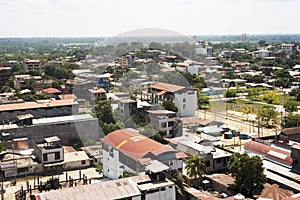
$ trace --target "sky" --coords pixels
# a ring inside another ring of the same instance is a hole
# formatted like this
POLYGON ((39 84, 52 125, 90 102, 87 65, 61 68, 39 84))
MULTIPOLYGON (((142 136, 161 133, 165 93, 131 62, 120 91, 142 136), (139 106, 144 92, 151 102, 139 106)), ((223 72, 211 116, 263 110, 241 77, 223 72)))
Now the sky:
POLYGON ((0 37, 39 37, 100 36, 115 36, 128 31, 145 28, 153 28, 170 30, 185 35, 207 35, 211 34, 218 35, 240 34, 244 33, 251 34, 267 34, 300 33, 300 27, 298 21, 300 18, 300 0, 0 0, 0 37))

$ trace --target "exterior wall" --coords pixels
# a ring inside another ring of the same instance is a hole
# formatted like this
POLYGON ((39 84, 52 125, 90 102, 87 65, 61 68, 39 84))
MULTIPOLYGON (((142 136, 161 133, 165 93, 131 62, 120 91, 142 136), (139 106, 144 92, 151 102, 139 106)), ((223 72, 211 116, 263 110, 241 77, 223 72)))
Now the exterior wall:
POLYGON ((64 161, 64 151, 62 147, 58 148, 50 149, 41 149, 41 154, 39 154, 39 156, 41 155, 41 157, 39 157, 39 160, 44 164, 57 162, 61 162, 64 161), (55 153, 58 153, 59 151, 59 159, 55 159, 55 153), (44 159, 44 156, 47 155, 47 160, 44 159))
POLYGON ((293 160, 292 169, 293 170, 299 172, 300 172, 300 150, 295 148, 292 148, 291 151, 291 156, 293 160))
POLYGON ((119 152, 110 147, 107 148, 111 149, 107 151, 105 147, 102 149, 103 167, 103 175, 110 178, 115 179, 119 179, 117 178, 121 175, 119 166, 122 164, 119 161, 119 152), (113 149, 111 154, 108 152, 112 149, 113 149))
POLYGON ((69 115, 76 114, 78 113, 79 108, 78 104, 74 104, 74 105, 65 106, 49 107, 43 108, 29 109, 10 111, 1 111, 0 114, 0 119, 13 119, 17 117, 15 116, 26 114, 31 114, 36 118, 53 117, 69 115))
POLYGON ((146 196, 145 194, 145 199, 148 200, 158 200, 156 199, 165 200, 171 200, 176 199, 175 186, 173 185, 165 187, 164 187, 153 190, 148 190, 146 196))
POLYGON ((79 169, 86 168, 90 166, 90 162, 88 158, 87 160, 82 160, 78 161, 68 162, 64 164, 64 169, 67 170, 79 169), (85 162, 83 165, 82 161, 86 161, 85 162))
POLYGON ((63 138, 62 144, 68 144, 70 140, 76 139, 80 139, 83 141, 90 139, 99 140, 100 137, 99 130, 100 132, 99 125, 97 118, 92 119, 84 120, 69 122, 64 122, 44 124, 37 125, 33 125, 22 127, 12 129, 0 130, 8 133, 15 133, 8 136, 4 136, 0 134, 1 141, 7 141, 12 139, 17 138, 27 137, 29 142, 29 146, 33 146, 34 143, 43 141, 47 137, 51 137, 54 135, 58 136, 59 138, 63 138), (86 131, 88 126, 88 131, 86 131))
POLYGON ((178 111, 177 115, 183 117, 195 116, 195 112, 196 112, 198 108, 197 104, 198 102, 197 95, 195 91, 188 91, 190 92, 180 93, 175 93, 175 100, 173 101, 178 108, 179 111, 178 111))

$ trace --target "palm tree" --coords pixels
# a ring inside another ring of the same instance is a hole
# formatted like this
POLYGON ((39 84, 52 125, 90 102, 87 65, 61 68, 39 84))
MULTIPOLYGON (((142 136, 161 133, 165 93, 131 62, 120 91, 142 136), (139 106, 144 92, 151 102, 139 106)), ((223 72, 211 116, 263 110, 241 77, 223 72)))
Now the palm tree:
POLYGON ((190 155, 186 161, 186 167, 185 167, 187 171, 187 176, 191 178, 191 179, 200 178, 207 173, 205 161, 197 154, 193 154, 195 155, 190 155))
POLYGON ((188 186, 184 181, 184 180, 181 175, 177 172, 179 171, 175 171, 166 174, 168 179, 169 179, 175 184, 176 192, 176 200, 185 200, 187 196, 186 191, 186 190, 188 186))

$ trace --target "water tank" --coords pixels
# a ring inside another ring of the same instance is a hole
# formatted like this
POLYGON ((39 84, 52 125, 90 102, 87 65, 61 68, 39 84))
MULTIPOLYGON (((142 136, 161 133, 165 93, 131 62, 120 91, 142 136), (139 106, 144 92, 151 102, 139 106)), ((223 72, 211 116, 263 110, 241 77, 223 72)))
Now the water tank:
POLYGON ((245 198, 242 194, 238 193, 238 194, 234 196, 234 200, 245 200, 245 198))

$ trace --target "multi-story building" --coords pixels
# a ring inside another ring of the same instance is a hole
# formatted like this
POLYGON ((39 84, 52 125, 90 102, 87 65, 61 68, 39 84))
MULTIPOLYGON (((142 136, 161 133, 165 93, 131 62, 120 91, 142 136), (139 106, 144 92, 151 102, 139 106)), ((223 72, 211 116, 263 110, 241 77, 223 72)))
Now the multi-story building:
POLYGON ((167 137, 171 137, 176 135, 180 135, 182 131, 182 122, 179 117, 177 117, 175 112, 166 110, 147 110, 146 112, 150 113, 147 121, 153 125, 159 129, 157 130, 163 131, 165 132, 165 136, 167 137))
POLYGON ((294 44, 288 44, 282 43, 281 46, 281 51, 288 53, 290 53, 294 52, 298 50, 298 45, 294 44))
POLYGON ((23 64, 23 69, 26 70, 40 70, 42 66, 41 62, 39 61, 41 60, 36 60, 24 59, 23 64))
POLYGON ((149 162, 156 160, 165 165, 169 167, 170 170, 182 170, 183 164, 183 160, 187 156, 184 154, 179 152, 168 145, 164 145, 153 140, 138 133, 138 131, 131 129, 123 129, 112 132, 107 135, 102 139, 103 173, 104 176, 114 179, 117 179, 126 170, 131 172, 136 173, 144 172, 147 165, 152 164, 149 162))
POLYGON ((129 98, 122 98, 118 100, 118 108, 120 113, 123 120, 127 120, 131 115, 137 112, 137 101, 133 100, 129 98))
POLYGON ((27 84, 31 79, 35 79, 33 80, 40 85, 42 79, 41 76, 33 76, 26 74, 22 75, 15 75, 14 78, 14 88, 17 89, 23 89, 27 88, 27 84))
POLYGON ((10 69, 9 67, 0 67, 0 87, 4 86, 7 82, 8 81, 10 76, 11 76, 10 69))
POLYGON ((96 97, 101 97, 105 98, 106 96, 106 92, 103 88, 99 88, 95 87, 93 89, 89 89, 89 91, 91 94, 91 99, 98 98, 96 97))
POLYGON ((196 91, 191 88, 176 85, 165 83, 158 83, 151 85, 149 89, 150 99, 151 103, 156 104, 161 104, 165 101, 169 101, 173 102, 178 109, 177 115, 181 117, 195 116, 195 111, 196 111, 198 107, 197 103, 198 103, 197 95, 196 91))
POLYGON ((1 124, 5 123, 1 120, 12 120, 16 119, 17 116, 25 114, 29 114, 33 115, 34 118, 51 117, 62 116, 66 115, 77 114, 78 112, 79 107, 77 102, 72 99, 65 99, 63 100, 42 100, 35 102, 18 103, 12 104, 6 104, 0 105, 0 120, 1 118, 0 124, 1 124))
POLYGON ((44 143, 36 144, 34 148, 34 153, 36 156, 39 163, 43 164, 44 170, 49 171, 55 170, 56 171, 61 171, 63 168, 64 154, 64 150, 60 143, 60 138, 56 137, 58 136, 52 136, 54 137, 45 138, 43 142, 44 143))

